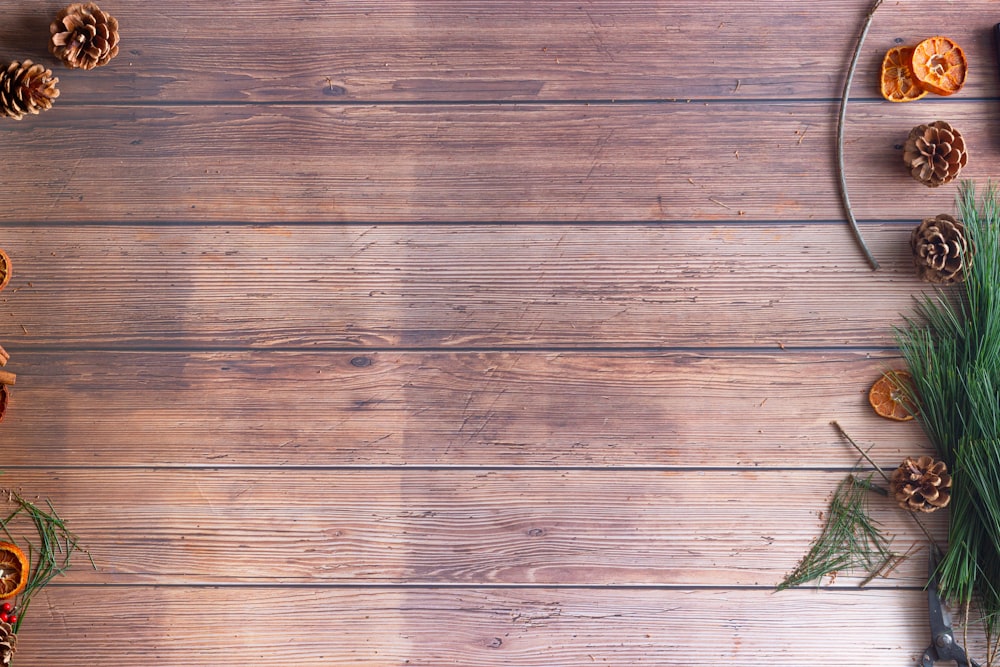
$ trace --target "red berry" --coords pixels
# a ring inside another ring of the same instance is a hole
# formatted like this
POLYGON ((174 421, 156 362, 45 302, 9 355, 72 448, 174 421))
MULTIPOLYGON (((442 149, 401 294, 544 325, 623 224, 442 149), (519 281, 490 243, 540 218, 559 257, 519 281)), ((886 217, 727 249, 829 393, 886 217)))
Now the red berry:
POLYGON ((9 622, 9 617, 7 613, 0 612, 0 622, 4 622, 5 623, 9 622))
POLYGON ((16 624, 19 617, 15 614, 11 614, 8 618, 10 618, 8 622, 12 624, 16 624))
POLYGON ((12 610, 13 612, 13 607, 11 603, 3 603, 0 607, 0 611, 4 612, 9 614, 12 610))

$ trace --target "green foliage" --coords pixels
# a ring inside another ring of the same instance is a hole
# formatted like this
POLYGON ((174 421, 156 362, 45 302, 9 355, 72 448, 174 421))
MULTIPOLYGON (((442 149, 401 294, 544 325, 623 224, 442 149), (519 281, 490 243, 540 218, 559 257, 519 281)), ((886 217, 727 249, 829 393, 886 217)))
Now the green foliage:
POLYGON ((872 579, 885 569, 896 556, 890 549, 890 542, 869 515, 867 504, 867 492, 873 488, 869 479, 865 480, 849 475, 838 487, 830 503, 823 531, 804 558, 777 588, 781 590, 820 580, 827 575, 861 569, 872 579))
POLYGON ((965 271, 965 282, 948 292, 941 290, 918 301, 917 316, 896 332, 898 342, 914 380, 914 402, 918 406, 920 423, 950 469, 953 479, 948 551, 940 564, 939 583, 943 595, 964 606, 977 597, 988 635, 996 637, 1000 619, 1000 523, 1000 371, 1000 211, 996 187, 990 183, 978 205, 974 186, 966 181, 959 190, 958 205, 971 248, 965 271))
POLYGON ((15 633, 19 628, 33 596, 53 579, 69 570, 74 552, 82 552, 89 558, 90 554, 80 547, 77 537, 70 531, 47 500, 45 509, 12 491, 0 491, 15 508, 5 517, 0 519, 0 529, 7 540, 20 546, 26 553, 30 562, 30 570, 27 585, 18 598, 17 606, 19 610, 15 633), (11 531, 16 519, 25 516, 37 532, 37 537, 17 536, 11 531))

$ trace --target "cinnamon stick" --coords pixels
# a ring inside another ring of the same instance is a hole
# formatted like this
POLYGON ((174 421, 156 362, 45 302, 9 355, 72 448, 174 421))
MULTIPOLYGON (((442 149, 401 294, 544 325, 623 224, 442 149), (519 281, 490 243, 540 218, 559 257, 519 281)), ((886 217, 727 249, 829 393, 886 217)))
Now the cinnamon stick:
POLYGON ((5 366, 9 360, 10 356, 4 348, 0 345, 0 367, 5 366))
POLYGON ((8 371, 0 371, 0 384, 7 385, 14 385, 16 380, 16 374, 8 371))

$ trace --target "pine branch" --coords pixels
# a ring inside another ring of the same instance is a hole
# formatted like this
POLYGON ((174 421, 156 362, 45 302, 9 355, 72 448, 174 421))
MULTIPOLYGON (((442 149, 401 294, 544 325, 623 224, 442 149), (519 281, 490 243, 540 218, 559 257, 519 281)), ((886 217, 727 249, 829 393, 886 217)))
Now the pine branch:
POLYGON ((920 423, 951 471, 952 477, 948 549, 941 561, 938 574, 942 595, 963 607, 977 602, 988 637, 997 637, 1000 629, 1000 488, 1000 405, 996 402, 1000 384, 1000 204, 996 187, 989 183, 979 203, 972 182, 962 182, 957 203, 966 231, 969 249, 965 259, 965 283, 946 292, 940 290, 918 302, 917 314, 897 331, 897 340, 914 381, 914 398, 920 423))

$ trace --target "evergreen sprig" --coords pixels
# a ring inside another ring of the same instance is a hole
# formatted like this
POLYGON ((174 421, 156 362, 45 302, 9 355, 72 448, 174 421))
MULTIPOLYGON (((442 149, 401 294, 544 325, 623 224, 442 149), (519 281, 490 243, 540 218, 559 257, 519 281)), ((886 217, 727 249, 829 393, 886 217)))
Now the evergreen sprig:
POLYGON ((867 503, 867 492, 879 488, 872 485, 870 476, 864 479, 851 474, 839 484, 830 503, 823 529, 810 550, 791 573, 776 588, 782 590, 820 580, 825 576, 847 571, 862 569, 868 574, 867 581, 884 572, 897 557, 890 548, 890 541, 869 514, 867 503))
POLYGON ((0 490, 0 495, 4 495, 13 508, 0 522, 0 529, 9 541, 21 547, 29 558, 29 571, 27 585, 18 597, 18 617, 14 627, 14 633, 18 631, 33 596, 57 576, 61 575, 70 569, 73 553, 81 553, 86 555, 96 570, 96 565, 88 552, 80 546, 78 537, 68 529, 64 521, 58 515, 50 502, 46 500, 44 509, 14 491, 0 490), (12 531, 14 521, 19 517, 26 517, 37 532, 37 538, 24 536, 16 537, 12 531))

